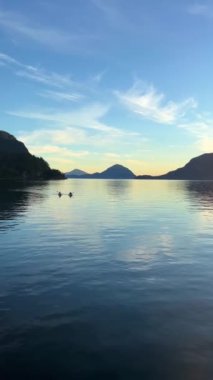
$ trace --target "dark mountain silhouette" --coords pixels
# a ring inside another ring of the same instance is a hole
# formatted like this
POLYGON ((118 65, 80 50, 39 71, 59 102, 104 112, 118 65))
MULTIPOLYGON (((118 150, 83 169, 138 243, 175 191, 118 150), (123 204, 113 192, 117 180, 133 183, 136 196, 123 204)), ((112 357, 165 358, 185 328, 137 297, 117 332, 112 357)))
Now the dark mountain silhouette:
MULTIPOLYGON (((10 134, 4 131, 0 131, 0 178, 13 179, 64 179, 65 177, 60 171, 50 168, 48 164, 44 159, 36 157, 29 152, 25 145, 10 134)), ((74 169, 72 172, 66 173, 66 177, 70 178, 79 178, 116 179, 166 179, 189 180, 213 180, 213 153, 207 153, 190 160, 185 166, 169 172, 163 175, 157 176, 144 175, 136 176, 130 169, 118 164, 114 165, 101 172, 90 174, 78 169, 74 169)))
POLYGON ((15 137, 8 133, 4 131, 0 131, 0 153, 1 155, 5 154, 6 155, 25 154, 29 154, 29 152, 23 143, 15 139, 15 137))
POLYGON ((189 161, 184 167, 170 172, 163 176, 161 176, 167 179, 194 179, 205 180, 209 180, 213 179, 213 153, 208 153, 194 158, 189 161))
POLYGON ((51 169, 46 161, 41 158, 38 158, 30 154, 28 150, 22 142, 18 141, 15 137, 8 133, 4 131, 0 131, 0 178, 13 179, 65 179, 64 175, 59 171, 55 169, 51 169))
POLYGON ((89 174, 81 176, 80 178, 88 178, 107 179, 133 179, 135 178, 135 174, 132 171, 125 167, 121 165, 117 164, 114 165, 108 168, 104 171, 100 173, 89 174))
POLYGON ((135 174, 132 171, 122 165, 116 164, 111 167, 107 169, 101 173, 99 175, 100 178, 111 178, 128 179, 135 178, 135 174))
POLYGON ((213 180, 213 153, 208 153, 194 158, 189 161, 184 167, 176 169, 176 170, 168 172, 169 173, 159 176, 148 176, 146 175, 138 176, 137 179, 166 179, 189 180, 213 180))
POLYGON ((77 178, 83 175, 88 175, 88 173, 82 170, 78 169, 75 169, 69 172, 65 173, 66 178, 77 178))

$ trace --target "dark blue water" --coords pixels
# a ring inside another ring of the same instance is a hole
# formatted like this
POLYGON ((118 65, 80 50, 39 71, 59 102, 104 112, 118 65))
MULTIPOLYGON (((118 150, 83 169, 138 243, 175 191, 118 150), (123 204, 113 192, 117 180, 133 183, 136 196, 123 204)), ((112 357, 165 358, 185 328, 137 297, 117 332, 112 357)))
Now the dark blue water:
POLYGON ((0 189, 0 379, 122 379, 205 380, 213 377, 213 182, 68 180, 64 181, 24 184, 1 184, 0 189), (74 192, 73 199, 64 194, 60 199, 56 196, 58 189, 64 193, 74 192))

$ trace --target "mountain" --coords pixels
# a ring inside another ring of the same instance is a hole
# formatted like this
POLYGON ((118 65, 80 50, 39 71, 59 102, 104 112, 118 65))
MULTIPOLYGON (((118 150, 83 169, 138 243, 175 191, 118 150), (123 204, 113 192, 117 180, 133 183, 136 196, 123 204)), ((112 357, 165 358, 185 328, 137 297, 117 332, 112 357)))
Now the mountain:
POLYGON ((137 179, 166 179, 189 180, 213 180, 213 153, 207 153, 192 159, 183 167, 167 173, 163 175, 159 176, 138 176, 137 179))
POLYGON ((195 179, 204 180, 212 180, 213 178, 213 153, 207 153, 209 154, 204 154, 200 156, 196 157, 192 159, 183 167, 170 172, 160 177, 167 179, 186 179, 197 180, 195 179))
POLYGON ((133 179, 135 178, 135 174, 132 171, 125 167, 121 165, 116 164, 108 168, 104 171, 100 173, 89 174, 81 176, 80 178, 88 178, 107 179, 133 179))
POLYGON ((77 178, 83 175, 85 175, 89 174, 84 171, 79 169, 75 169, 69 172, 65 173, 66 178, 77 178))
POLYGON ((27 149, 23 143, 15 139, 15 137, 8 133, 4 131, 0 131, 0 155, 6 155, 25 154, 29 154, 28 150, 27 149))
POLYGON ((115 164, 99 174, 98 177, 100 178, 124 179, 131 179, 135 178, 135 174, 132 171, 125 167, 121 165, 117 164, 115 164))
POLYGON ((28 150, 22 142, 18 141, 15 137, 8 133, 4 131, 0 131, 0 178, 13 179, 65 179, 64 175, 59 171, 55 169, 50 169, 48 163, 41 158, 36 157, 30 154, 28 150))

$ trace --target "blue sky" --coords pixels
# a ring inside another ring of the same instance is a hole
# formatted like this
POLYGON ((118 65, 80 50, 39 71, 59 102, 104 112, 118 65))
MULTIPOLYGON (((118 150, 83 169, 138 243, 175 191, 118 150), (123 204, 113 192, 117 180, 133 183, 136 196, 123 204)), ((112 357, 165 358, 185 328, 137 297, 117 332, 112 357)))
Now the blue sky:
POLYGON ((32 153, 45 158, 54 167, 67 171, 77 167, 89 171, 102 170, 115 163, 125 164, 137 174, 159 174, 185 164, 191 158, 202 153, 213 151, 213 113, 212 82, 213 52, 212 46, 213 24, 213 1, 165 0, 63 0, 58 1, 40 0, 33 2, 26 0, 0 1, 0 129, 8 131, 24 142, 32 153))

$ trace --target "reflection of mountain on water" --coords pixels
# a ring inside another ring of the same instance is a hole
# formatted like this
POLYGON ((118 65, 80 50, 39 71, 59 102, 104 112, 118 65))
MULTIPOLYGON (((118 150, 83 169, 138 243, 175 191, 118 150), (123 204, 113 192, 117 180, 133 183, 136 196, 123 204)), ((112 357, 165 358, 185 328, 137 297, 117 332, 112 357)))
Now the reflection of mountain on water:
POLYGON ((41 201, 44 196, 40 190, 48 184, 44 182, 38 183, 21 183, 23 182, 14 183, 3 181, 0 185, 0 230, 5 230, 12 227, 16 224, 15 219, 19 217, 26 212, 30 204, 41 201), (5 223, 6 220, 10 221, 10 223, 5 223))
POLYGON ((210 203, 213 205, 213 181, 188 181, 190 182, 185 182, 185 185, 188 192, 190 192, 190 196, 192 195, 202 202, 204 205, 210 203))
POLYGON ((106 187, 110 195, 117 198, 118 197, 120 197, 127 193, 130 189, 131 188, 131 184, 130 181, 126 180, 109 180, 107 181, 106 182, 106 187))

